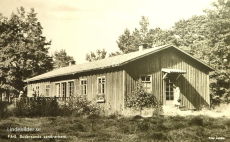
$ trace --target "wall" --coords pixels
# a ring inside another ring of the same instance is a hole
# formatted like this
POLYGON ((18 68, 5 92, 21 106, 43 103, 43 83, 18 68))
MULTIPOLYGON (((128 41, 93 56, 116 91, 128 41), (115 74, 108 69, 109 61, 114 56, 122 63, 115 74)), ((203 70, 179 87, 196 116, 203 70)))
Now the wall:
MULTIPOLYGON (((87 94, 86 96, 89 100, 96 101, 97 91, 97 78, 103 76, 105 76, 106 80, 105 87, 105 103, 97 103, 107 112, 105 113, 112 112, 117 112, 122 111, 123 108, 124 110, 124 86, 123 82, 124 78, 124 71, 120 68, 114 68, 110 69, 107 69, 82 73, 66 76, 53 78, 48 80, 32 82, 28 84, 28 94, 32 94, 32 89, 39 85, 40 89, 39 93, 44 95, 45 93, 45 86, 46 84, 50 84, 50 96, 48 97, 52 97, 56 95, 57 93, 55 85, 57 83, 72 81, 74 81, 75 96, 80 94, 80 80, 83 79, 87 79, 87 94)), ((68 88, 67 86, 67 91, 69 91, 68 88)), ((47 97, 49 96, 44 96, 47 97)))
POLYGON ((126 91, 126 95, 131 94, 136 84, 139 80, 141 74, 147 74, 152 75, 152 82, 153 94, 164 104, 165 104, 164 81, 162 80, 164 73, 160 70, 163 68, 170 68, 179 69, 187 71, 187 73, 180 76, 178 80, 173 83, 180 87, 181 91, 182 100, 181 104, 190 109, 200 108, 203 105, 210 105, 209 90, 208 71, 207 67, 196 61, 178 50, 174 48, 169 48, 164 50, 148 56, 137 60, 128 64, 125 69, 126 71, 126 82, 125 82, 127 90, 126 91))
POLYGON ((97 78, 100 77, 105 76, 106 80, 105 87, 106 85, 105 96, 105 103, 100 103, 98 104, 106 110, 104 111, 119 112, 124 108, 124 104, 123 79, 123 70, 120 68, 111 68, 113 69, 108 69, 100 71, 94 71, 86 73, 83 73, 78 75, 78 79, 76 81, 76 88, 77 86, 76 92, 79 93, 80 93, 80 86, 79 88, 80 83, 80 79, 87 79, 87 97, 91 100, 96 100, 96 97, 98 93, 97 90, 97 78))

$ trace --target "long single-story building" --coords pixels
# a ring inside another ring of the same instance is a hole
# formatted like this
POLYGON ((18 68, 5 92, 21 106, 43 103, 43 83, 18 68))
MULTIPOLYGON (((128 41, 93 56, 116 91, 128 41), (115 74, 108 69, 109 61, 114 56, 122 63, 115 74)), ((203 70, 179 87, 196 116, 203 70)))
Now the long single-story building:
POLYGON ((126 96, 131 94, 134 90, 137 83, 141 82, 147 92, 151 92, 163 105, 168 106, 173 105, 174 93, 175 88, 172 86, 176 86, 180 88, 180 93, 181 105, 188 109, 198 109, 205 105, 210 105, 209 82, 209 72, 214 70, 210 66, 202 62, 181 50, 173 45, 166 45, 147 49, 139 48, 139 51, 107 58, 91 62, 76 65, 74 64, 53 70, 26 80, 27 81, 28 95, 31 94, 33 89, 35 90, 37 95, 47 97, 62 97, 66 98, 71 96, 82 95, 90 100, 94 100, 104 107, 104 108, 114 112, 125 109, 125 104, 126 96))

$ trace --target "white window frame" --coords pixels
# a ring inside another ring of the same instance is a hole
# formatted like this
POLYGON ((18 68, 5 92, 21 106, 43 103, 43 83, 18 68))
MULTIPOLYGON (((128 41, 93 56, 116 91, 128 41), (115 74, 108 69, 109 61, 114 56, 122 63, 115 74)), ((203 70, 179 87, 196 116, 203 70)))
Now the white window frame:
POLYGON ((36 96, 40 96, 40 85, 35 85, 35 88, 36 96))
POLYGON ((141 74, 140 77, 140 81, 143 86, 142 86, 145 91, 149 93, 153 92, 152 91, 152 83, 153 83, 152 79, 152 75, 150 74, 141 74), (149 81, 144 80, 143 82, 142 77, 145 77, 146 80, 146 77, 150 77, 150 81, 149 81), (150 83, 150 89, 149 87, 150 91, 148 91, 148 88, 144 85, 146 84, 149 83, 150 83))
POLYGON ((166 97, 165 96, 166 101, 173 101, 174 99, 174 91, 173 84, 172 80, 170 80, 169 78, 165 80, 165 91, 164 89, 165 93, 165 95, 166 97), (168 82, 168 86, 167 84, 168 82))
POLYGON ((79 82, 80 86, 80 95, 87 95, 87 85, 88 83, 87 78, 84 78, 80 79, 80 84, 79 82), (86 84, 82 84, 82 81, 86 81, 86 84), (82 88, 83 86, 83 90, 82 88))
POLYGON ((74 86, 75 86, 75 82, 73 81, 69 81, 66 83, 68 83, 67 87, 68 85, 68 93, 69 97, 74 96, 75 91, 75 87, 74 86), (70 83, 73 83, 73 86, 72 87, 74 88, 71 88, 70 83))
POLYGON ((52 86, 50 84, 45 84, 45 95, 46 97, 50 97, 50 87, 52 86), (49 86, 49 88, 46 87, 49 86), (47 92, 47 90, 49 91, 47 92), (48 94, 47 94, 48 93, 48 94))
POLYGON ((65 81, 60 81, 54 82, 55 84, 55 88, 57 84, 58 85, 59 83, 59 89, 56 88, 56 94, 54 95, 60 95, 58 96, 56 97, 66 97, 64 98, 69 97, 70 97, 70 96, 69 92, 70 94, 69 82, 73 82, 73 96, 75 92, 75 81, 73 80, 63 80, 65 81), (63 96, 63 90, 62 86, 63 88, 62 84, 65 83, 66 84, 65 91, 65 96, 63 96))
POLYGON ((56 97, 61 97, 61 83, 58 82, 58 83, 55 83, 55 90, 56 92, 55 92, 55 95, 56 97), (57 85, 59 85, 57 86, 57 85), (57 87, 58 87, 58 88, 57 87))
POLYGON ((99 76, 101 77, 97 77, 97 94, 105 94, 106 92, 106 77, 104 76, 99 76), (99 83, 99 79, 103 79, 104 77, 104 83, 99 83), (99 90, 99 85, 101 85, 101 87, 99 90), (99 91, 100 89, 100 93, 99 91), (105 85, 102 85, 103 84, 105 85), (103 90, 104 90, 104 91, 103 92, 103 90))

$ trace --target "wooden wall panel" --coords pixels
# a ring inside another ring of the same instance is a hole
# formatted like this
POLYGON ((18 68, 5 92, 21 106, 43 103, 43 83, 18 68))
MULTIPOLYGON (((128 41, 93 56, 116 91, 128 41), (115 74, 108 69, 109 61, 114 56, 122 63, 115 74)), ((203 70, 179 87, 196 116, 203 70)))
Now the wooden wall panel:
POLYGON ((127 89, 126 94, 131 94, 134 89, 134 85, 137 81, 137 74, 152 74, 152 83, 153 93, 159 100, 165 104, 164 83, 163 79, 162 81, 163 74, 161 70, 163 68, 168 68, 179 69, 187 71, 187 73, 183 75, 174 83, 179 86, 181 90, 181 97, 182 101, 181 104, 190 109, 200 108, 204 104, 209 104, 209 95, 208 91, 209 89, 209 85, 207 81, 208 76, 206 72, 209 72, 203 68, 205 67, 198 63, 198 62, 177 50, 171 48, 161 51, 156 54, 151 55, 130 63, 126 67, 126 83, 127 81, 126 87, 127 89))

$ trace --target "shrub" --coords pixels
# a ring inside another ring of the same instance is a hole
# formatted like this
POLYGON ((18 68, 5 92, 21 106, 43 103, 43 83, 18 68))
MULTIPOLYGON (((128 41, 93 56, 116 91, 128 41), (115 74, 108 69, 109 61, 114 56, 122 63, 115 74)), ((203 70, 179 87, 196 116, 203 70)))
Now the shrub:
POLYGON ((35 99, 29 98, 21 98, 21 100, 17 101, 16 106, 14 109, 14 114, 15 116, 28 117, 47 116, 55 116, 59 115, 59 107, 56 99, 54 98, 46 98, 40 97, 35 99))
POLYGON ((135 89, 132 94, 127 96, 126 101, 126 106, 129 108, 131 108, 135 110, 139 110, 140 112, 144 109, 142 108, 156 108, 156 112, 155 110, 154 114, 159 114, 159 110, 160 112, 162 109, 162 107, 160 103, 152 93, 149 93, 145 91, 141 83, 138 83, 135 89))
POLYGON ((64 116, 75 115, 73 116, 78 116, 94 114, 98 114, 100 113, 100 109, 97 105, 90 101, 85 98, 81 97, 82 96, 78 96, 76 97, 72 97, 61 106, 60 107, 62 111, 62 115, 64 116))
POLYGON ((8 102, 4 102, 0 101, 0 118, 5 118, 9 116, 10 115, 7 109, 7 106, 10 104, 8 102))
POLYGON ((35 99, 27 98, 23 98, 19 101, 17 101, 16 106, 14 109, 14 114, 15 116, 26 117, 48 116, 69 116, 73 115, 75 116, 88 115, 98 113, 100 112, 100 109, 94 104, 86 99, 79 97, 72 97, 68 100, 66 100, 62 103, 59 103, 57 99, 55 97, 53 98, 48 98, 40 97, 35 99))

